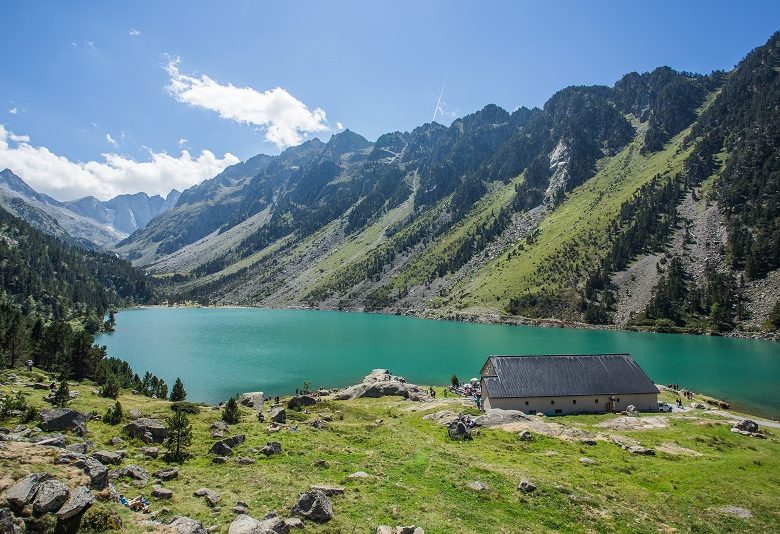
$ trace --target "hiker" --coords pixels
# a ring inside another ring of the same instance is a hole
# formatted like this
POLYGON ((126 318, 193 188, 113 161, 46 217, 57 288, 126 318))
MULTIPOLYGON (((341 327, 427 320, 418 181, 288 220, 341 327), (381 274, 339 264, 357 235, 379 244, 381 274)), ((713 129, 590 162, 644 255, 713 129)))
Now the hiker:
POLYGON ((443 394, 445 398, 448 397, 448 388, 444 388, 443 393, 443 394))
POLYGON ((280 404, 280 398, 281 397, 277 396, 275 398, 275 404, 280 404))
POLYGON ((432 399, 435 399, 436 397, 436 393, 433 387, 430 387, 429 389, 429 393, 432 399))
POLYGON ((260 423, 264 423, 265 419, 265 417, 263 413, 262 412, 258 412, 257 416, 258 420, 260 423))
POLYGON ((481 392, 476 392, 474 396, 475 397, 476 407, 481 410, 482 409, 481 404, 481 392))
POLYGON ((33 361, 29 359, 26 362, 26 364, 28 372, 31 372, 32 370, 33 365, 33 361))

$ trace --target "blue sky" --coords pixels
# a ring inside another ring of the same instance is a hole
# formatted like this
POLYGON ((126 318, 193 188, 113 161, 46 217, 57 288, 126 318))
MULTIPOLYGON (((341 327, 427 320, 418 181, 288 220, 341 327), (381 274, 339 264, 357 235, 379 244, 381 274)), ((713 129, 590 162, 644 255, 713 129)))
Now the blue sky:
POLYGON ((765 42, 780 26, 780 2, 647 2, 638 7, 629 2, 441 2, 421 1, 381 2, 196 2, 21 2, 3 5, 3 44, 0 54, 0 166, 10 166, 37 188, 64 200, 90 193, 103 199, 117 193, 142 190, 154 193, 185 187, 219 172, 225 165, 261 152, 271 153, 316 135, 324 140, 344 126, 372 140, 386 131, 407 130, 431 120, 445 79, 442 104, 435 120, 444 123, 494 102, 510 111, 519 106, 540 106, 557 90, 572 84, 612 84, 623 74, 663 65, 698 72, 732 68, 749 50, 765 42))

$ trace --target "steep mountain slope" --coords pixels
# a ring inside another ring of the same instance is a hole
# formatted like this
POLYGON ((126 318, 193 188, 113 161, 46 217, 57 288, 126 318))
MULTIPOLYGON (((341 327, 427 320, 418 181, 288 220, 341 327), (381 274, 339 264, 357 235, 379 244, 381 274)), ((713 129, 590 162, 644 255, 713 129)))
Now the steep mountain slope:
POLYGON ((735 71, 704 76, 660 68, 646 74, 628 73, 612 87, 571 87, 558 92, 540 109, 520 109, 511 114, 492 104, 445 127, 433 122, 409 132, 387 133, 372 143, 348 130, 323 143, 316 139, 272 157, 255 157, 182 194, 176 207, 121 243, 120 251, 155 273, 176 275, 171 298, 263 305, 344 308, 499 320, 546 319, 695 330, 730 330, 738 324, 762 325, 769 310, 760 311, 749 295, 770 292, 777 267, 777 101, 777 34, 768 43, 750 54, 735 71), (676 303, 687 310, 669 323, 654 306, 674 276, 695 277, 689 288, 695 299, 676 303), (688 248, 687 270, 681 275, 672 250, 688 248), (728 273, 715 277, 715 265, 726 266, 728 273), (746 279, 743 292, 728 280, 746 279))
POLYGON ((108 226, 70 210, 62 203, 48 196, 34 190, 10 170, 5 168, 0 174, 0 206, 29 222, 41 230, 76 245, 91 248, 109 248, 126 235, 108 226))
POLYGON ((101 201, 91 196, 71 201, 65 202, 64 206, 74 212, 108 226, 127 235, 145 227, 149 221, 175 206, 181 193, 174 189, 164 198, 159 195, 150 196, 145 193, 127 194, 119 195, 107 201, 101 201))

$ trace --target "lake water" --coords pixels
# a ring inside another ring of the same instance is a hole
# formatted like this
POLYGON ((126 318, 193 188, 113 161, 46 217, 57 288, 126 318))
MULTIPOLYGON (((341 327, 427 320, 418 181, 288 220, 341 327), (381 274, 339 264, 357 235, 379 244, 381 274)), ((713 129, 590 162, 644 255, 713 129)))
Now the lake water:
POLYGON ((319 311, 225 308, 153 308, 126 310, 118 313, 116 332, 99 335, 97 343, 107 345, 110 355, 127 360, 140 375, 147 370, 165 379, 170 386, 178 375, 183 380, 190 400, 215 403, 239 392, 260 390, 271 396, 292 393, 308 380, 313 388, 342 386, 355 383, 374 368, 387 368, 415 383, 444 385, 455 372, 462 380, 477 376, 488 354, 631 353, 655 383, 674 383, 733 402, 766 416, 780 416, 780 342, 701 336, 475 324, 373 314, 319 311))

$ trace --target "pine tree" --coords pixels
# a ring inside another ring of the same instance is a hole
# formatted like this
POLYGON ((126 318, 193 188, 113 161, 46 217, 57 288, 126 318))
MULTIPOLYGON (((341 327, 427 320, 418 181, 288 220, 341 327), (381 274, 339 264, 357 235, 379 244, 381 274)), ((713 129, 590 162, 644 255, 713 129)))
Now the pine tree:
POLYGON ((168 456, 173 462, 181 463, 187 456, 187 450, 192 441, 192 429, 187 416, 183 410, 177 410, 173 415, 167 418, 166 425, 167 429, 166 448, 168 452, 168 456))
POLYGON ((100 395, 105 398, 111 398, 115 399, 118 397, 120 390, 120 384, 118 379, 115 374, 110 374, 107 378, 105 383, 102 387, 100 391, 100 395))
POLYGON ((122 420, 122 407, 119 401, 116 401, 115 405, 111 409, 110 407, 103 417, 103 421, 108 424, 114 425, 119 424, 122 420))
POLYGON ((54 395, 53 399, 53 403, 58 406, 63 408, 70 399, 69 387, 66 379, 63 379, 54 395))
POLYGON ((240 420, 240 412, 235 397, 231 397, 227 402, 223 410, 222 417, 223 421, 229 424, 237 424, 240 420))
POLYGON ((172 402, 177 402, 182 401, 186 399, 186 392, 183 385, 181 380, 178 376, 171 391, 169 399, 172 402))

